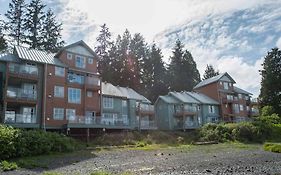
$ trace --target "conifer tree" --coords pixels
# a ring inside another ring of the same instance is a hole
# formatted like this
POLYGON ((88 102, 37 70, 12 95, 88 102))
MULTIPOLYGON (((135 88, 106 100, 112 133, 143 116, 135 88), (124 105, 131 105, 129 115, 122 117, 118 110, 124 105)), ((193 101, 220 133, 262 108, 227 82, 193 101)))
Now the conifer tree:
POLYGON ((3 21, 0 20, 0 53, 6 50, 7 48, 7 43, 4 37, 4 35, 2 31, 3 31, 3 21))
POLYGON ((169 78, 170 90, 175 91, 182 91, 186 90, 187 91, 191 91, 196 84, 200 81, 200 75, 195 62, 190 52, 186 50, 184 50, 184 46, 181 42, 180 40, 177 40, 173 52, 173 54, 170 58, 171 61, 168 68, 169 74, 169 78))
POLYGON ((208 63, 205 71, 205 72, 203 76, 203 80, 208 79, 217 75, 219 75, 219 71, 215 71, 212 65, 208 65, 208 63))
POLYGON ((9 8, 5 15, 7 19, 5 23, 5 29, 8 34, 8 36, 12 38, 13 41, 18 45, 24 42, 26 37, 25 36, 25 30, 23 26, 25 14, 25 7, 26 5, 24 0, 12 0, 10 4, 9 2, 9 8))
POLYGON ((268 106, 272 106, 275 113, 279 114, 281 117, 281 82, 281 51, 277 48, 273 48, 267 55, 264 60, 263 65, 262 63, 263 69, 260 71, 262 76, 261 84, 260 97, 259 95, 260 101, 260 107, 268 106))
POLYGON ((44 12, 45 4, 43 4, 41 0, 32 0, 28 6, 27 7, 27 11, 25 17, 24 23, 24 27, 27 32, 26 40, 25 43, 27 43, 31 48, 35 48, 39 49, 42 47, 43 43, 43 38, 42 34, 44 18, 45 18, 44 12))
POLYGON ((41 35, 42 35, 42 49, 49 52, 56 52, 61 48, 63 47, 64 43, 64 41, 60 38, 62 38, 61 34, 62 28, 62 23, 58 23, 54 14, 51 9, 49 9, 46 14, 43 23, 43 27, 41 35))
POLYGON ((111 33, 109 32, 109 28, 105 25, 107 24, 103 24, 101 27, 100 33, 96 40, 97 40, 98 44, 95 48, 95 51, 98 56, 98 71, 101 75, 102 79, 105 81, 111 82, 111 76, 112 74, 110 66, 111 64, 111 57, 109 57, 109 52, 111 48, 113 50, 110 52, 114 53, 112 51, 116 49, 111 47, 113 47, 113 43, 111 40, 111 33))

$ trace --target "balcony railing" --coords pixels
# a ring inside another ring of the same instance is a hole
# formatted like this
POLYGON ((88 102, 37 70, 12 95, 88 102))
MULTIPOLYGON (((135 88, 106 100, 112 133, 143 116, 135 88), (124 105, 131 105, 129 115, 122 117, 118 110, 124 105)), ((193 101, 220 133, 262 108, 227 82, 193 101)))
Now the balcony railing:
POLYGON ((140 123, 140 129, 157 129, 157 126, 155 121, 143 120, 141 120, 140 123))
POLYGON ((195 106, 186 105, 182 106, 177 106, 175 109, 175 113, 178 115, 189 114, 193 114, 197 113, 197 107, 195 106))
POLYGON ((38 68, 36 66, 30 65, 24 65, 12 63, 10 63, 9 66, 9 70, 11 73, 20 74, 24 74, 29 75, 38 76, 38 68))
POLYGON ((7 113, 6 111, 5 116, 5 120, 4 122, 9 124, 13 124, 14 122, 14 124, 18 123, 22 124, 20 123, 36 123, 36 119, 37 117, 35 115, 31 114, 15 114, 7 113))
POLYGON ((138 108, 137 109, 138 112, 143 113, 149 113, 153 114, 154 112, 154 105, 146 104, 139 104, 138 108))
POLYGON ((85 83, 88 85, 100 86, 100 78, 93 76, 91 77, 87 76, 85 80, 85 83))
POLYGON ((28 90, 20 88, 8 87, 7 92, 7 97, 11 98, 20 99, 32 100, 36 100, 37 99, 37 95, 36 91, 32 90, 28 90))
POLYGON ((71 124, 78 124, 95 125, 113 126, 128 126, 129 124, 129 123, 128 119, 122 119, 108 118, 100 117, 82 116, 71 116, 70 118, 69 116, 68 123, 71 124))

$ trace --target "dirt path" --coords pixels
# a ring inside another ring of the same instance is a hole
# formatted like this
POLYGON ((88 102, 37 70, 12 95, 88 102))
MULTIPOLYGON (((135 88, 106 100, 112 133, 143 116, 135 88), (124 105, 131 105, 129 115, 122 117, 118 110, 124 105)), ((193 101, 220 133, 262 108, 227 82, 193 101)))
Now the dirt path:
POLYGON ((44 171, 53 171, 65 174, 89 174, 97 170, 103 170, 118 173, 128 171, 137 174, 198 174, 271 174, 281 174, 281 154, 266 152, 261 149, 261 146, 233 146, 221 144, 219 145, 197 146, 176 148, 169 148, 154 150, 130 150, 126 149, 95 152, 89 151, 65 157, 57 157, 50 161, 48 165, 49 169, 36 169, 30 170, 22 169, 2 174, 38 174, 44 171))

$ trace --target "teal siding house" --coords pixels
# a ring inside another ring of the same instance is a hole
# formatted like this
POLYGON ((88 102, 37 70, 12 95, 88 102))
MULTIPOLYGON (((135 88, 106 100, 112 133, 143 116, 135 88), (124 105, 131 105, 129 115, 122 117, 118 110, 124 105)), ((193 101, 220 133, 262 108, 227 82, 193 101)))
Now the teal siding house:
POLYGON ((152 105, 150 101, 143 96, 139 94, 131 88, 115 86, 110 83, 102 83, 102 114, 100 118, 100 123, 106 127, 104 128, 127 129, 136 129, 143 130, 156 129, 154 106, 152 105))
POLYGON ((158 129, 163 130, 181 130, 194 129, 199 127, 206 123, 213 122, 217 122, 219 117, 219 103, 212 99, 200 93, 190 92, 169 92, 168 95, 163 96, 159 96, 155 104, 157 120, 158 129))

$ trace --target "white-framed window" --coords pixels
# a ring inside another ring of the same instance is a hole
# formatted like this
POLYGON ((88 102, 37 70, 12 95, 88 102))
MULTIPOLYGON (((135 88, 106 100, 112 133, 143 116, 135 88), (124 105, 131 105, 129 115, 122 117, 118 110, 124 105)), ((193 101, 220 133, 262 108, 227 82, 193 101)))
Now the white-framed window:
POLYGON ((241 112, 242 111, 244 110, 244 106, 240 104, 239 107, 241 112))
POLYGON ((235 113, 239 113, 239 105, 238 104, 234 104, 234 107, 233 105, 234 108, 233 107, 234 112, 235 113))
POLYGON ((81 89, 73 88, 68 88, 68 101, 69 103, 73 103, 80 104, 81 102, 81 89))
POLYGON ((207 106, 209 107, 209 113, 215 113, 215 106, 211 105, 207 106))
POLYGON ((67 53, 67 58, 68 60, 72 60, 73 54, 69 53, 67 53))
POLYGON ((88 64, 93 64, 93 58, 88 58, 88 64))
POLYGON ((103 97, 103 107, 106 108, 113 108, 113 98, 111 97, 103 97))
POLYGON ((225 82, 222 84, 224 85, 224 89, 228 90, 229 88, 228 84, 229 83, 225 82))
POLYGON ((69 120, 75 120, 76 112, 76 110, 74 109, 66 109, 66 119, 69 120))
POLYGON ((122 100, 122 107, 127 107, 127 100, 122 100))
POLYGON ((227 95, 227 100, 233 100, 233 98, 234 100, 233 95, 227 95))
POLYGON ((64 77, 65 75, 65 68, 61 67, 55 66, 55 75, 57 76, 64 77))
POLYGON ((246 110, 249 111, 250 111, 250 107, 248 106, 246 106, 246 110))
POLYGON ((64 108, 54 108, 53 111, 53 119, 56 120, 63 120, 64 118, 64 108))
POLYGON ((92 97, 93 96, 93 92, 91 91, 87 91, 87 97, 92 97))
POLYGON ((223 84, 220 80, 220 85, 224 85, 223 84))
POLYGON ((76 56, 75 63, 76 67, 81 68, 85 68, 86 64, 86 60, 85 57, 80 56, 76 56))
POLYGON ((232 83, 228 83, 229 85, 230 88, 232 85, 232 83))
POLYGON ((62 86, 54 86, 54 97, 59 97, 63 98, 64 96, 64 87, 62 86))
POLYGON ((238 94, 238 98, 241 99, 242 99, 242 94, 238 94))

